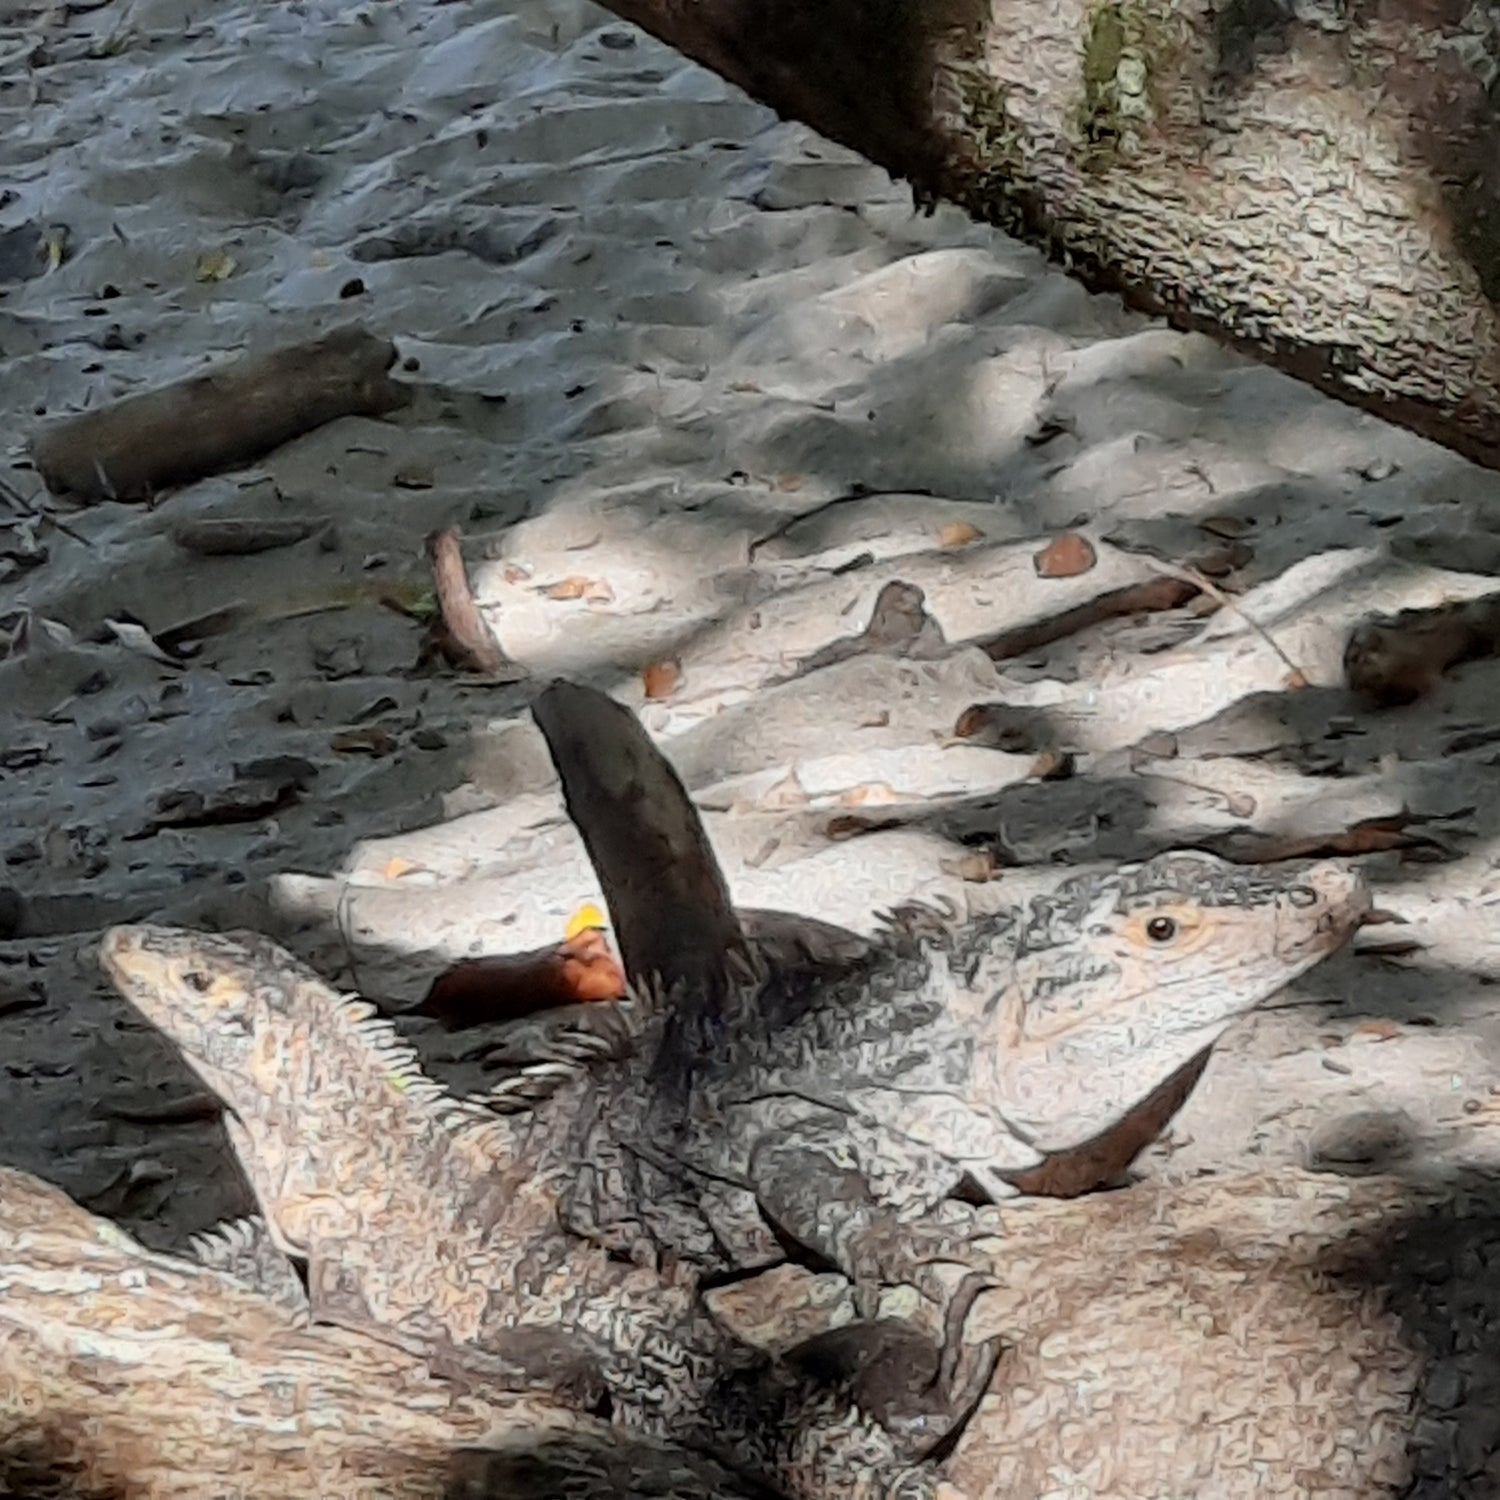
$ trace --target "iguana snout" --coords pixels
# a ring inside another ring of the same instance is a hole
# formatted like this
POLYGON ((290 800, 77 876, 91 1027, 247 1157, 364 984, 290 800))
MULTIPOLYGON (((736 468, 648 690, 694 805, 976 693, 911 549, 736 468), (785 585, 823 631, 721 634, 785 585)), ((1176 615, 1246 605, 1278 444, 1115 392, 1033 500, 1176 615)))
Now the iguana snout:
POLYGON ((1011 982, 995 1011, 997 1025, 984 1043, 992 1059, 999 1112, 1022 1139, 1045 1155, 1091 1149, 1121 1130, 1134 1140, 1131 1157, 1155 1135, 1187 1095, 1211 1047, 1231 1024, 1346 943, 1371 907, 1370 891, 1359 871, 1332 861, 1296 866, 1236 866, 1208 854, 1181 851, 1096 876, 1078 876, 1033 903, 1026 917, 1011 982), (1150 1130, 1142 1129, 1142 1110, 1151 1115, 1150 1130))
POLYGON ((1310 866, 1288 889, 1287 908, 1299 915, 1277 925, 1277 956, 1291 964, 1314 962, 1342 947, 1372 908, 1372 897, 1367 883, 1359 870, 1330 860, 1310 866), (1314 917, 1311 927, 1299 917, 1304 913, 1314 917))

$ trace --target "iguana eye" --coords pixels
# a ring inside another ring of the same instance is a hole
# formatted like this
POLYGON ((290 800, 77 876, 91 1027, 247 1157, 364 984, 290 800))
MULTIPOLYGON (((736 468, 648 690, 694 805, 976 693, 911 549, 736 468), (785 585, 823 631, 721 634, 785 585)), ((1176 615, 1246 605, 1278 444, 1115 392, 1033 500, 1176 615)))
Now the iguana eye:
POLYGON ((1177 933, 1177 923, 1171 918, 1164 916, 1157 916, 1150 919, 1146 925, 1146 934, 1153 943, 1163 944, 1169 942, 1177 933))
POLYGON ((211 987, 211 981, 208 976, 198 971, 190 970, 183 974, 184 982, 188 987, 201 994, 207 992, 211 987))

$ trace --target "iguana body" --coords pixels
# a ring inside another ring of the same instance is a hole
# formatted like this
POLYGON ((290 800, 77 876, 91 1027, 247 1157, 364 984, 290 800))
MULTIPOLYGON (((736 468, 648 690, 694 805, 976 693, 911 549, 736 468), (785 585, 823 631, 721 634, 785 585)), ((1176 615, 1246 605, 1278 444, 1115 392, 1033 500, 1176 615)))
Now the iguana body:
POLYGON ((602 1390, 631 1425, 677 1435, 810 1500, 935 1494, 937 1477, 914 1461, 980 1398, 989 1364, 963 1359, 960 1322, 976 1276, 951 1300, 933 1382, 906 1406, 882 1393, 880 1425, 859 1412, 860 1392, 901 1392, 870 1363, 906 1364, 902 1341, 869 1320, 874 1289, 962 1248, 919 1219, 959 1185, 993 1199, 1019 1186, 1078 1192, 1128 1162, 1180 1102, 1213 1042, 1230 1022, 1344 941, 1368 904, 1360 878, 1331 864, 1292 874, 1249 874, 1202 855, 1171 855, 1100 877, 1077 877, 1019 912, 920 933, 920 914, 875 947, 825 968, 757 962, 691 798, 633 714, 596 690, 555 682, 532 705, 612 911, 626 968, 664 1001, 639 1004, 619 1052, 517 1081, 534 1108, 505 1122, 443 1097, 391 1031, 263 939, 120 927, 105 935, 102 957, 117 986, 168 1035, 234 1115, 230 1132, 279 1249, 306 1262, 311 1316, 379 1333, 463 1374, 563 1389, 585 1404, 602 1390), (758 1269, 789 1251, 850 1273, 868 1330, 769 1368, 719 1331, 698 1298, 704 1278, 758 1269))
MULTIPOLYGON (((1488 1177, 1338 1176, 1279 1165, 1265 1172, 1132 1187, 1071 1202, 1031 1200, 1004 1211, 1003 1235, 974 1247, 994 1254, 1008 1284, 990 1293, 975 1319, 1007 1332, 1006 1389, 987 1399, 953 1455, 953 1477, 977 1500, 1046 1500, 1061 1493, 1098 1500, 1209 1496, 1216 1500, 1388 1500, 1417 1493, 1479 1499, 1490 1494, 1495 1356, 1491 1280, 1474 1269, 1492 1261, 1497 1237, 1494 1184, 1488 1177)), ((535 1399, 455 1388, 405 1352, 333 1328, 292 1329, 282 1308, 222 1275, 146 1248, 29 1174, 0 1168, 0 1493, 38 1500, 191 1500, 229 1496, 271 1500, 752 1500, 723 1471, 535 1399)), ((791 1268, 717 1292, 715 1310, 753 1339, 793 1318, 820 1328, 837 1305, 812 1289, 828 1281, 791 1268)))
POLYGON ((1092 1161, 1105 1176, 1139 1127, 1131 1114, 1185 1075, 1230 1022, 1344 941, 1368 903, 1359 878, 1330 863, 1294 873, 1241 871, 1202 855, 1171 855, 1101 877, 1078 877, 1018 913, 880 945, 839 984, 804 987, 793 976, 744 974, 726 1006, 655 1008, 636 1052, 564 1072, 553 1094, 510 1120, 444 1098, 368 1006, 341 997, 265 939, 144 927, 111 929, 101 948, 117 987, 166 1032, 232 1111, 231 1137, 281 1248, 307 1261, 312 1313, 464 1362, 471 1350, 495 1358, 494 1373, 580 1388, 577 1346, 590 1349, 618 1414, 649 1433, 673 1432, 796 1494, 821 1497, 934 1494, 936 1475, 913 1467, 880 1427, 795 1381, 779 1389, 719 1332, 698 1303, 702 1276, 771 1263, 786 1241, 865 1280, 910 1275, 929 1236, 913 1221, 966 1178, 993 1195, 1053 1162, 1092 1161))
POLYGON ((763 1360, 721 1331, 699 1303, 695 1278, 615 1260, 602 1246, 563 1231, 556 1208, 563 1160, 532 1162, 525 1148, 544 1118, 566 1122, 596 1087, 585 1069, 566 1070, 555 1093, 519 1124, 449 1098, 419 1072, 413 1055, 363 1002, 341 996, 265 938, 140 927, 111 929, 101 945, 105 966, 119 988, 171 1036, 200 1076, 229 1105, 228 1131, 279 1248, 306 1265, 311 1315, 432 1356, 435 1367, 467 1381, 565 1392, 589 1405, 600 1383, 626 1427, 712 1451, 736 1468, 806 1497, 934 1497, 946 1488, 924 1467, 905 1461, 879 1425, 841 1407, 836 1393, 810 1387, 768 1390, 763 1360))
MULTIPOLYGON (((642 1228, 664 1251, 693 1257, 707 1274, 780 1260, 787 1240, 856 1278, 899 1279, 911 1272, 926 1234, 909 1224, 959 1187, 991 1201, 1025 1190, 1071 1196, 1122 1171, 1180 1104, 1226 1026, 1344 942, 1369 905, 1361 878, 1331 862, 1293 871, 1236 867, 1204 854, 1175 853, 1097 876, 1076 876, 1023 909, 918 933, 896 931, 838 981, 810 987, 779 973, 731 987, 732 1002, 707 1025, 691 1004, 670 1011, 649 1085, 596 1090, 570 1120, 575 1142, 560 1148, 568 1216, 575 1229, 642 1228)), ((545 1158, 552 1121, 536 1121, 537 1153, 545 1158)))

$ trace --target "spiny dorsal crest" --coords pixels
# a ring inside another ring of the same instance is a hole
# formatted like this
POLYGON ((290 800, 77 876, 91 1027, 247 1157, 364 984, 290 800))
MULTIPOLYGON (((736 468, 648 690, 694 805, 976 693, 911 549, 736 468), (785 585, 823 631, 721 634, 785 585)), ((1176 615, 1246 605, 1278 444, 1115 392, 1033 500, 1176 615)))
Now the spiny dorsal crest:
POLYGON ((485 1149, 498 1149, 508 1143, 507 1127, 494 1111, 475 1099, 458 1098, 424 1072, 416 1051, 368 1001, 352 993, 339 998, 339 1012, 348 1029, 379 1065, 388 1080, 422 1112, 448 1130, 485 1149))
POLYGON ((209 1229, 190 1236, 188 1243, 189 1252, 200 1264, 213 1269, 221 1269, 238 1258, 250 1254, 269 1233, 265 1220, 259 1216, 248 1216, 222 1222, 209 1229))

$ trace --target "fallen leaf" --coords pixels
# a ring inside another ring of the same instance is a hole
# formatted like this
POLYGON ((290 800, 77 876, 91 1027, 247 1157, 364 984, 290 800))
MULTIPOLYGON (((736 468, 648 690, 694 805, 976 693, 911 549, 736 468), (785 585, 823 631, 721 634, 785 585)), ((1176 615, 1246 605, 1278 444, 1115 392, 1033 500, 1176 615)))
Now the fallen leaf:
POLYGON ((795 493, 803 487, 803 479, 799 476, 794 474, 779 477, 773 483, 772 487, 774 491, 782 493, 795 493))
POLYGON ((597 930, 602 931, 607 929, 608 923, 602 910, 595 903, 585 903, 570 919, 565 930, 565 941, 572 942, 586 932, 597 930))
POLYGON ((781 809, 805 806, 809 799, 796 774, 792 772, 768 789, 756 805, 762 809, 781 809))
POLYGON ((526 581, 531 575, 530 568, 514 563, 507 563, 502 570, 502 576, 505 582, 514 585, 518 585, 526 581))
POLYGON ((642 676, 645 694, 648 700, 660 701, 670 697, 682 681, 682 670, 680 664, 674 660, 665 660, 650 665, 644 669, 642 676))
POLYGON ((995 877, 997 869, 993 853, 987 850, 975 850, 958 858, 940 860, 940 866, 944 871, 970 883, 986 883, 995 877))
POLYGON ((205 253, 199 257, 195 270, 195 278, 201 282, 221 282, 232 276, 238 264, 234 257, 224 250, 213 250, 205 253))
POLYGON ((1294 670, 1285 678, 1284 686, 1289 691, 1296 691, 1305 689, 1309 686, 1308 679, 1300 670, 1294 670))
POLYGON ((387 880, 394 880, 399 878, 403 875, 420 867, 399 856, 390 859, 382 869, 382 877, 387 880))
POLYGON ((376 601, 382 606, 424 625, 440 616, 440 608, 435 591, 428 589, 416 590, 410 587, 390 586, 381 588, 376 595, 376 601))
POLYGON ((861 806, 873 804, 886 804, 895 802, 897 798, 893 788, 884 783, 867 783, 846 790, 837 798, 841 806, 861 806))
POLYGON ((573 575, 540 589, 547 598, 562 601, 583 599, 588 602, 612 602, 614 598, 613 591, 607 583, 589 579, 580 575, 573 575))
POLYGON ((949 548, 962 547, 982 538, 983 533, 976 527, 965 521, 947 523, 939 529, 939 542, 942 547, 949 548))
POLYGON ((1030 770, 1030 776, 1036 780, 1051 781, 1067 779, 1073 775, 1076 767, 1075 757, 1071 753, 1050 748, 1042 751, 1036 758, 1030 770))
POLYGON ((1396 1039, 1402 1035, 1401 1027, 1389 1021, 1377 1020, 1368 1020, 1355 1025, 1350 1034, 1350 1040, 1365 1039, 1373 1041, 1387 1041, 1396 1039))
POLYGON ((1048 578, 1077 577, 1095 566, 1097 559, 1096 551, 1086 537, 1076 532, 1063 532, 1033 557, 1037 576, 1048 578))
POLYGON ((162 650, 147 630, 132 621, 107 619, 103 622, 121 645, 134 652, 165 665, 179 666, 182 664, 162 650))

